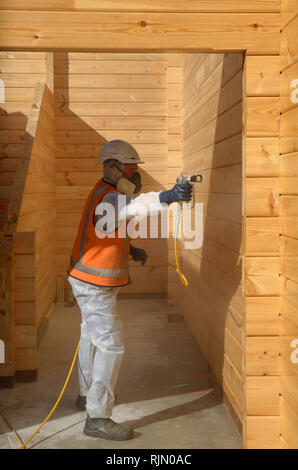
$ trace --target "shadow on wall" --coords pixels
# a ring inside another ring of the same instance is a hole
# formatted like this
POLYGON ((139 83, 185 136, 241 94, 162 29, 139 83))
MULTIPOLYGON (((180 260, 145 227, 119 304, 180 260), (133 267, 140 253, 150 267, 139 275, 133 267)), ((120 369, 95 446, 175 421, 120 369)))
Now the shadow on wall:
MULTIPOLYGON (((196 202, 203 202, 204 222, 204 230, 203 245, 199 250, 183 250, 183 269, 190 282, 188 292, 183 293, 182 300, 186 299, 185 303, 180 305, 192 334, 197 341, 217 378, 224 386, 224 390, 239 414, 243 406, 242 384, 244 368, 243 343, 244 325, 244 306, 242 288, 242 257, 243 253, 242 238, 242 91, 241 87, 243 60, 242 54, 226 54, 222 60, 221 87, 219 92, 215 118, 204 121, 202 127, 204 135, 212 131, 212 144, 198 152, 197 166, 191 169, 203 174, 203 183, 196 185, 196 202)), ((199 110, 207 116, 209 112, 204 104, 199 110)), ((210 106, 215 97, 213 96, 208 102, 210 106)))
MULTIPOLYGON (((65 279, 70 254, 85 202, 92 187, 102 175, 102 167, 97 164, 98 156, 103 145, 109 140, 119 138, 116 131, 107 130, 108 138, 106 139, 104 131, 95 130, 70 109, 70 100, 82 105, 82 114, 88 107, 88 102, 94 110, 94 100, 88 96, 89 89, 81 89, 77 90, 69 84, 70 77, 68 62, 68 53, 55 53, 56 63, 59 73, 55 73, 56 117, 56 157, 57 171, 56 178, 57 210, 57 252, 58 284, 62 282, 62 289, 66 289, 67 298, 69 298, 69 287, 65 279)), ((152 278, 157 282, 167 284, 167 267, 153 260, 147 260, 146 265, 141 268, 137 263, 130 263, 130 272, 132 284, 122 289, 123 292, 129 292, 134 290, 134 281, 144 282, 144 292, 148 286, 148 278, 152 278)), ((167 258, 167 239, 137 239, 132 241, 136 246, 144 248, 148 253, 153 252, 154 256, 159 256, 167 258)), ((162 184, 140 167, 141 177, 147 188, 154 187, 154 191, 165 189, 162 184)), ((102 117, 104 126, 104 118, 100 111, 101 102, 98 103, 99 111, 86 111, 87 116, 102 117)), ((70 293, 70 299, 67 303, 72 305, 70 293)))

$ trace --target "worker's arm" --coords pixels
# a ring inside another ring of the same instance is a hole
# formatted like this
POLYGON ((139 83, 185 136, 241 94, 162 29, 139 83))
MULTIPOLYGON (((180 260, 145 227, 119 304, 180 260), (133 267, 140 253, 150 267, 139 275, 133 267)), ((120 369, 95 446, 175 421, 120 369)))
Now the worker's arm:
POLYGON ((104 217, 109 227, 115 227, 115 231, 119 227, 122 221, 131 219, 134 217, 141 219, 150 214, 155 214, 159 212, 167 210, 167 206, 173 202, 182 201, 189 201, 191 198, 191 192, 192 186, 188 183, 181 184, 177 184, 171 189, 167 191, 142 193, 139 195, 127 196, 115 191, 112 191, 106 194, 96 208, 94 216, 94 223, 96 228, 100 230, 100 227, 96 224, 104 217))

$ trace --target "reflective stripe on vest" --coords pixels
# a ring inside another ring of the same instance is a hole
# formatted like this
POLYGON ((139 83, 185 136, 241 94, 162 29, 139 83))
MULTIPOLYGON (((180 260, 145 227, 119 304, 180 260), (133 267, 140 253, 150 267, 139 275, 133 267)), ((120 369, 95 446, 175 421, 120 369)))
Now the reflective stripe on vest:
POLYGON ((70 263, 71 267, 85 273, 102 277, 112 277, 110 278, 122 277, 128 275, 128 271, 127 260, 126 254, 128 245, 128 241, 127 232, 126 234, 124 252, 124 268, 120 269, 102 268, 98 268, 92 267, 82 264, 82 260, 84 253, 85 237, 87 228, 89 221, 90 213, 93 207, 94 201, 102 192, 106 190, 109 186, 105 185, 98 189, 94 194, 89 204, 87 212, 85 217, 84 224, 81 236, 79 256, 76 262, 71 255, 70 259, 70 263))

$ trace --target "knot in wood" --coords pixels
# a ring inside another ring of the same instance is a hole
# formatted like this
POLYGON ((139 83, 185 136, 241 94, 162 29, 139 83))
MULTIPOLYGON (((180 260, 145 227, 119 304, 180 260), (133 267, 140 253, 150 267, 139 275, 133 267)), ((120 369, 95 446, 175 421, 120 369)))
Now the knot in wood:
POLYGON ((147 26, 146 20, 145 22, 144 20, 140 22, 140 25, 143 27, 147 26))

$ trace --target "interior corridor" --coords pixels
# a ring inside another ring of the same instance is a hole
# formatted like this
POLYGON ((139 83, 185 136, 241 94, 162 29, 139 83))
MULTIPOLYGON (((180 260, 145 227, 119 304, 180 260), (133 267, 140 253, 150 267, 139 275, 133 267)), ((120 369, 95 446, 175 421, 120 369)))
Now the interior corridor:
MULTIPOLYGON (((218 392, 214 387, 207 364, 183 323, 167 321, 167 301, 162 298, 147 299, 119 300, 119 308, 125 331, 126 349, 116 389, 117 399, 112 418, 116 421, 130 423, 134 428, 134 437, 132 441, 116 442, 88 437, 82 433, 86 413, 77 410, 74 404, 78 389, 77 369, 75 368, 62 400, 50 420, 28 445, 28 448, 45 449, 67 449, 90 448, 121 449, 152 449, 241 448, 241 438, 224 405, 218 392)), ((23 441, 28 438, 47 415, 57 399, 69 369, 79 336, 80 322, 80 314, 77 306, 66 308, 59 302, 50 319, 49 327, 40 345, 38 379, 36 383, 17 383, 13 389, 0 389, 0 407, 18 432, 23 441)), ((16 438, 0 417, 0 449, 19 447, 16 438)))

